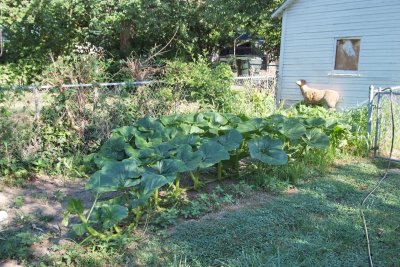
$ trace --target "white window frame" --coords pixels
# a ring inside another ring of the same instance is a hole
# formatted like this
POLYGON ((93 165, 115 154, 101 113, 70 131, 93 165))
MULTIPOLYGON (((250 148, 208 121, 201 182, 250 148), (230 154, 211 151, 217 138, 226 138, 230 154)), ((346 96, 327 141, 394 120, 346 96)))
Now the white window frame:
POLYGON ((361 49, 362 37, 360 36, 344 36, 340 37, 335 37, 333 40, 333 47, 332 52, 333 50, 332 57, 332 61, 331 63, 332 71, 328 73, 328 76, 335 77, 362 77, 360 71, 361 49), (335 70, 336 56, 337 44, 338 40, 342 40, 343 39, 356 39, 360 40, 360 49, 359 54, 358 67, 357 65, 358 70, 335 70))

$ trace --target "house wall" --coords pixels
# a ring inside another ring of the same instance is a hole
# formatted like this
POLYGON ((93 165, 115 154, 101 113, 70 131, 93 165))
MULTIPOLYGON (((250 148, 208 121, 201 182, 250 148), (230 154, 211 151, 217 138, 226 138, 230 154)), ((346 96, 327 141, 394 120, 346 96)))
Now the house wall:
POLYGON ((302 99, 299 88, 294 82, 299 79, 305 79, 311 87, 326 89, 333 89, 339 91, 341 99, 338 107, 342 109, 365 104, 368 98, 368 91, 369 85, 382 86, 391 86, 400 85, 400 0, 355 0, 351 1, 345 0, 328 1, 324 0, 297 0, 284 11, 280 65, 280 79, 278 93, 278 99, 284 99, 286 104, 291 104, 302 99), (354 37, 361 38, 358 71, 355 75, 337 75, 334 71, 336 44, 336 39, 344 37, 354 37))

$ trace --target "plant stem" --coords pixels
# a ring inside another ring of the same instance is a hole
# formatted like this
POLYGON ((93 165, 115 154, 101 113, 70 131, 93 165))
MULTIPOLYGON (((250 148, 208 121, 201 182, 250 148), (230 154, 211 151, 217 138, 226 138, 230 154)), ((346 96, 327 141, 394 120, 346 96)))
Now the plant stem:
POLYGON ((176 174, 174 187, 174 191, 173 191, 175 196, 178 196, 179 195, 181 191, 180 184, 180 178, 179 174, 180 173, 176 174))
POLYGON ((100 196, 100 194, 98 193, 96 193, 95 199, 91 208, 87 216, 86 220, 88 221, 93 210, 96 204, 98 199, 100 196))
POLYGON ((156 189, 154 193, 154 204, 155 208, 158 208, 159 198, 159 189, 156 189))
POLYGON ((238 176, 239 174, 239 152, 240 151, 236 150, 235 157, 235 163, 234 168, 238 176))
MULTIPOLYGON (((83 225, 88 233, 93 236, 102 239, 107 239, 108 236, 97 231, 95 229, 88 225, 88 222, 86 218, 81 214, 78 215, 80 219, 83 223, 83 225)), ((111 237, 110 235, 109 237, 111 237)))
POLYGON ((221 181, 222 179, 222 170, 223 166, 221 160, 219 163, 218 161, 217 168, 218 176, 218 180, 221 181))
POLYGON ((196 174, 197 174, 197 170, 196 173, 195 175, 191 170, 189 173, 192 179, 194 184, 193 188, 195 189, 193 190, 197 190, 199 187, 199 178, 196 174))
POLYGON ((142 212, 140 207, 135 210, 137 211, 134 211, 135 215, 135 224, 138 225, 140 220, 142 216, 142 212))

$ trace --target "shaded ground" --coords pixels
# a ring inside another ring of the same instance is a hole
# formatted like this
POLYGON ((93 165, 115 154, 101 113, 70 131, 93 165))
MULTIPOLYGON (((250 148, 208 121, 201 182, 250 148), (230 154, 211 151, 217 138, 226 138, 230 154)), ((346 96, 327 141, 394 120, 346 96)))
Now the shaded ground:
MULTIPOLYGON (((82 192, 82 181, 69 182, 64 185, 44 179, 32 182, 27 188, 15 189, 3 188, 1 210, 5 207, 13 214, 15 222, 19 210, 35 216, 32 222, 21 223, 21 228, 15 233, 22 233, 21 237, 32 242, 27 251, 20 251, 19 259, 24 259, 24 255, 33 254, 38 264, 42 256, 47 255, 46 266, 238 266, 368 266, 364 235, 359 212, 359 205, 362 199, 375 184, 383 170, 385 164, 376 165, 366 160, 358 161, 340 161, 324 175, 303 180, 297 188, 292 188, 273 196, 265 192, 254 190, 245 197, 199 219, 176 221, 176 225, 165 230, 154 231, 146 225, 125 239, 113 244, 100 243, 96 246, 82 247, 72 242, 62 241, 63 246, 57 246, 65 237, 66 229, 56 230, 61 220, 61 210, 69 196, 84 198, 89 202, 90 197, 82 192), (14 206, 16 196, 23 196, 27 199, 21 207, 14 206), (38 207, 42 210, 42 217, 34 215, 38 207), (43 220, 43 214, 53 216, 52 220, 43 220), (61 199, 57 197, 59 191, 65 193, 61 199), (43 230, 33 229, 32 224, 43 230)), ((367 203, 366 215, 371 241, 374 262, 376 266, 400 266, 400 173, 398 169, 394 169, 380 188, 367 203)), ((5 242, 7 230, 0 233, 0 242, 5 242)), ((25 258, 25 263, 32 262, 31 256, 25 258)), ((15 266, 16 261, 8 261, 9 266, 15 266)))
MULTIPOLYGON (((26 251, 27 254, 31 252, 35 256, 40 257, 49 254, 49 249, 53 245, 48 239, 52 239, 54 243, 67 238, 67 228, 62 226, 63 212, 68 198, 82 198, 87 208, 93 200, 93 196, 84 190, 84 185, 85 181, 81 179, 63 181, 65 180, 47 177, 41 177, 35 180, 27 182, 23 187, 12 187, 0 186, 0 211, 5 211, 9 217, 0 223, 0 244, 7 241, 7 236, 10 234, 18 237, 18 233, 22 233, 20 238, 16 238, 14 245, 18 246, 21 243, 34 241, 31 247, 31 251, 26 251), (33 236, 26 234, 32 232, 33 236)), ((0 266, 17 266, 16 261, 0 262, 0 266)), ((3 248, 10 245, 8 242, 3 248)), ((28 255, 20 255, 23 258, 28 255)), ((25 254, 24 251, 20 254, 25 254)))
MULTIPOLYGON (((360 161, 349 164, 339 164, 323 177, 311 178, 298 187, 298 191, 289 194, 286 192, 267 201, 257 200, 253 204, 237 210, 224 212, 197 220, 179 224, 163 238, 158 238, 141 245, 140 250, 131 257, 142 259, 138 266, 176 266, 175 262, 185 266, 368 266, 365 238, 359 213, 359 204, 368 191, 374 186, 382 171, 368 161, 360 161)), ((366 214, 375 266, 400 266, 400 175, 399 170, 392 170, 388 178, 367 203, 366 214)))

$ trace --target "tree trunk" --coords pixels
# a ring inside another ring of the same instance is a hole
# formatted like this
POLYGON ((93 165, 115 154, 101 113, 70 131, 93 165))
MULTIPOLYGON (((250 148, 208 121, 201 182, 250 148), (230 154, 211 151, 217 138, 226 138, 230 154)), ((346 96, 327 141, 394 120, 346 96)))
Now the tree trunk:
POLYGON ((131 51, 131 44, 130 42, 132 38, 133 34, 133 27, 131 21, 127 20, 123 20, 121 23, 120 40, 120 53, 122 57, 126 58, 129 54, 131 51))

